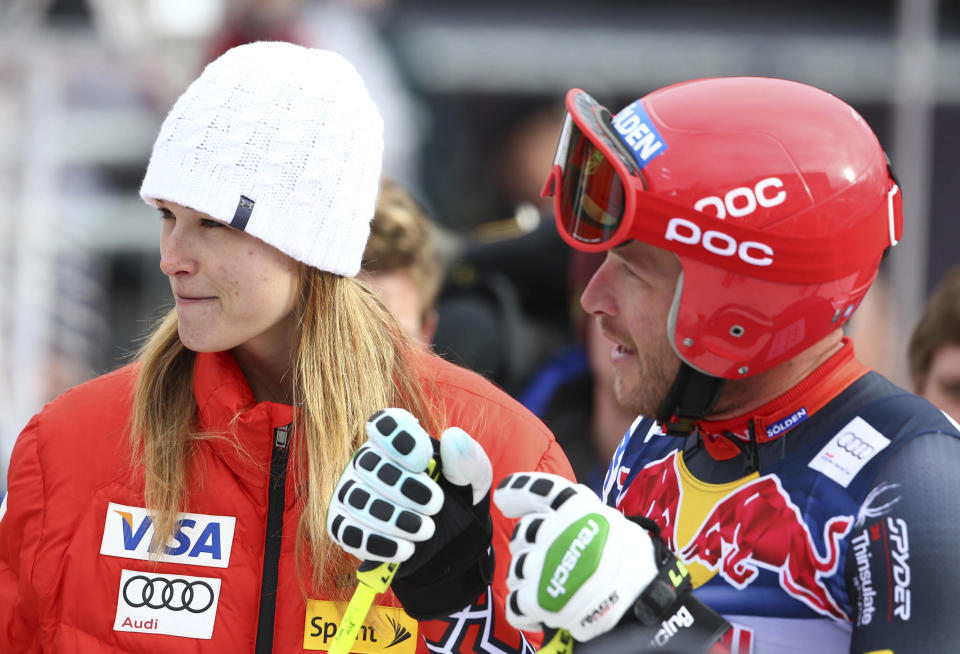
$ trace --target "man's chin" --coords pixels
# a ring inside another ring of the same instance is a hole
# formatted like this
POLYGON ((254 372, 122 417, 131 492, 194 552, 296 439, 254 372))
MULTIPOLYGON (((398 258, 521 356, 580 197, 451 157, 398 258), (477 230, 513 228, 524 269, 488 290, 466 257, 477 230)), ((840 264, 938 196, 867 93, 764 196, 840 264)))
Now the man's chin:
POLYGON ((656 411, 656 407, 651 407, 650 402, 645 400, 637 388, 632 388, 618 375, 615 380, 614 389, 615 397, 620 408, 629 413, 653 417, 656 411))

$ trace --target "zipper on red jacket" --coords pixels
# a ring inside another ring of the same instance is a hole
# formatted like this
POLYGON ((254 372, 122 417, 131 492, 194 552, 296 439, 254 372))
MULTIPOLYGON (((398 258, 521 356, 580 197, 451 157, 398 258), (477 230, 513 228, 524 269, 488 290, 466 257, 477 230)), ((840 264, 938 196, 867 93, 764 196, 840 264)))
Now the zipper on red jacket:
POLYGON ((276 598, 285 502, 285 484, 289 446, 290 424, 275 429, 273 447, 270 466, 270 475, 264 557, 255 654, 268 654, 272 651, 275 626, 276 598))

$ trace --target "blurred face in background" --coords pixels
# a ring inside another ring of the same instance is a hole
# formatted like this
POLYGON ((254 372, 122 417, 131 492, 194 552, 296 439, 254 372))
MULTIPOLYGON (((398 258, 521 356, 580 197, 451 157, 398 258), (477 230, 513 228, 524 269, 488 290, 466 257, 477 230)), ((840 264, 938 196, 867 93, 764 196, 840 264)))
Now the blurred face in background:
POLYGON ((410 276, 401 270, 392 272, 364 273, 359 277, 376 292, 388 310, 392 313, 408 336, 426 345, 431 345, 437 322, 435 311, 424 306, 424 300, 420 289, 410 276))
POLYGON ((944 411, 955 420, 960 421, 960 345, 948 342, 940 345, 934 353, 926 377, 918 391, 919 394, 944 411))
POLYGON ((298 293, 298 265, 293 259, 260 240, 213 219, 207 215, 171 202, 161 202, 162 229, 161 242, 161 269, 169 278, 176 305, 180 339, 187 348, 199 352, 217 352, 236 348, 257 358, 273 360, 277 357, 288 357, 294 333, 292 312, 298 293))

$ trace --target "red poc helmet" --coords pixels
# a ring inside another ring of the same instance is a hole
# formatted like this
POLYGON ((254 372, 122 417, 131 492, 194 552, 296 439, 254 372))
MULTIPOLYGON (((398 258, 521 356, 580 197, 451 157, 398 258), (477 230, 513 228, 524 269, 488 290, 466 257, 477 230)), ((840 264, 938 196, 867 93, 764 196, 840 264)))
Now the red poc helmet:
POLYGON ((574 248, 588 252, 607 250, 633 238, 676 253, 683 268, 670 313, 668 329, 680 358, 695 369, 712 376, 731 379, 762 373, 807 348, 847 321, 875 278, 883 253, 901 237, 903 200, 878 140, 861 116, 838 98, 808 85, 770 78, 720 78, 690 81, 660 89, 632 103, 614 117, 584 91, 572 88, 566 96, 567 115, 544 195, 554 195, 557 226, 563 238, 574 248))

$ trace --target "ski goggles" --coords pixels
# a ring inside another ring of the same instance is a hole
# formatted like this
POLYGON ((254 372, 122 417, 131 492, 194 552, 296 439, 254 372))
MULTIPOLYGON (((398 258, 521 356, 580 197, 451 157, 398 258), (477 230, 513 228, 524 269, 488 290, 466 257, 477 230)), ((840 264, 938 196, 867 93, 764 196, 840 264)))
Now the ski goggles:
MULTIPOLYGON (((544 197, 554 195, 557 225, 562 237, 573 247, 588 252, 603 251, 632 238, 633 216, 637 214, 638 195, 647 188, 639 161, 618 134, 609 111, 581 89, 571 89, 566 96, 566 112, 552 170, 543 191, 544 197)), ((648 137, 646 144, 648 150, 666 149, 662 142, 648 137)))
POLYGON ((641 241, 736 273, 790 283, 834 280, 859 269, 865 264, 858 252, 869 253, 869 248, 854 251, 847 245, 852 242, 875 243, 879 246, 895 245, 902 229, 899 188, 893 184, 880 211, 888 221, 865 221, 830 240, 774 234, 700 212, 647 190, 644 166, 670 148, 638 100, 614 116, 583 90, 574 87, 565 97, 566 112, 553 165, 541 195, 554 198, 556 226, 562 238, 575 249, 588 252, 606 251, 630 240, 641 241))

